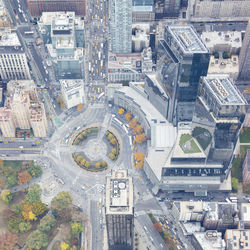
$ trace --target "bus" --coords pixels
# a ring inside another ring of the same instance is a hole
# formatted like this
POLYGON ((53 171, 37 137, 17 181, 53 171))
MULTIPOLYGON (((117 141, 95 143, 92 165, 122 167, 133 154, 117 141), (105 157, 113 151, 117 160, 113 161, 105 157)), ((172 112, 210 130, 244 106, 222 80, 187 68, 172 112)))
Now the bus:
POLYGON ((129 136, 129 141, 131 148, 133 144, 132 143, 132 136, 129 136))
POLYGON ((123 124, 121 121, 116 118, 113 119, 118 123, 119 123, 120 126, 124 125, 123 124))
POLYGON ((25 31, 24 34, 27 35, 33 35, 35 33, 32 31, 25 31))
POLYGON ((230 197, 229 200, 230 198, 231 202, 237 203, 238 199, 238 197, 230 197))
POLYGON ((103 96, 104 96, 105 93, 103 92, 98 96, 98 100, 103 96))
POLYGON ((128 135, 128 130, 126 126, 123 124, 123 128, 128 135))

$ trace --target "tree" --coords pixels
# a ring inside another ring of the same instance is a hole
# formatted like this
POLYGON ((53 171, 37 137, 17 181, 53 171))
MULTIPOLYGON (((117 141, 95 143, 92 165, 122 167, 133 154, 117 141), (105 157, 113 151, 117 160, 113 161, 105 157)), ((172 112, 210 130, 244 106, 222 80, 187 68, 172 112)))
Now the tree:
POLYGON ((26 171, 22 171, 24 172, 19 172, 18 175, 18 184, 21 185, 25 184, 32 179, 31 175, 26 171))
POLYGON ((1 191, 1 195, 0 195, 2 200, 6 203, 9 204, 10 200, 11 202, 12 197, 11 193, 9 189, 5 189, 1 191))
POLYGON ((114 147, 111 149, 111 153, 115 155, 117 154, 117 151, 115 147, 114 147))
POLYGON ((85 167, 88 168, 91 166, 91 163, 88 161, 85 162, 85 167))
POLYGON ((28 232, 31 228, 32 226, 30 222, 21 222, 19 225, 19 232, 22 233, 28 232))
POLYGON ((9 175, 11 176, 8 176, 6 181, 8 186, 11 187, 15 186, 16 184, 17 186, 17 177, 13 175, 9 175))
POLYGON ((72 233, 74 234, 78 234, 82 232, 83 231, 83 227, 81 223, 77 222, 73 222, 71 225, 72 229, 72 233))
POLYGON ((39 249, 48 245, 48 238, 46 234, 38 230, 34 230, 29 236, 26 243, 27 244, 27 248, 35 249, 39 249))
POLYGON ((69 248, 69 244, 65 243, 66 242, 61 242, 60 246, 61 250, 68 250, 69 248))
POLYGON ((101 161, 101 165, 103 168, 107 167, 107 162, 103 160, 101 161))
POLYGON ((109 135, 108 133, 108 137, 109 141, 113 139, 114 139, 114 138, 113 134, 110 133, 109 135))
POLYGON ((122 108, 121 107, 118 111, 118 114, 121 115, 124 113, 124 109, 122 108))
POLYGON ((25 198, 26 201, 31 203, 37 201, 39 201, 41 196, 42 190, 38 184, 34 183, 30 184, 28 191, 25 198))
POLYGON ((67 208, 71 208, 72 204, 72 195, 69 193, 65 191, 61 191, 57 196, 52 199, 51 206, 52 210, 55 210, 60 211, 67 208))
POLYGON ((80 163, 82 166, 85 166, 86 160, 83 158, 80 163))
POLYGON ((35 214, 33 213, 32 208, 32 204, 27 202, 23 201, 23 208, 22 215, 24 219, 24 220, 28 221, 37 220, 37 218, 35 214))
POLYGON ((115 138, 114 138, 110 140, 110 143, 113 145, 115 145, 117 141, 116 140, 115 138))
POLYGON ((135 142, 140 143, 145 142, 146 141, 146 137, 144 133, 140 134, 139 134, 135 136, 135 142))
POLYGON ((23 210, 23 203, 17 203, 19 204, 15 204, 12 208, 12 211, 17 215, 21 215, 21 214, 23 210))
POLYGON ((76 161, 79 162, 80 162, 84 159, 82 155, 79 154, 76 158, 76 161))
POLYGON ((129 127, 132 129, 136 127, 137 123, 137 122, 136 118, 133 118, 129 123, 129 127))
POLYGON ((7 231, 6 233, 0 235, 0 249, 5 250, 10 250, 14 249, 15 244, 17 243, 17 239, 18 239, 17 235, 11 233, 7 231))
POLYGON ((110 153, 109 156, 110 159, 113 160, 115 159, 115 155, 112 153, 110 153))
POLYGON ((7 225, 8 223, 8 227, 10 231, 14 233, 18 233, 19 231, 19 224, 23 222, 24 222, 23 218, 19 217, 15 218, 13 218, 9 219, 7 225))
POLYGON ((234 177, 232 177, 232 188, 235 193, 238 189, 239 183, 238 184, 238 179, 234 177))
POLYGON ((31 164, 29 168, 28 172, 32 177, 36 178, 42 175, 42 170, 41 166, 35 164, 31 164))
POLYGON ((157 222, 153 224, 154 227, 157 232, 162 232, 163 230, 161 225, 160 222, 157 222))
POLYGON ((132 131, 134 135, 137 134, 141 134, 143 131, 143 127, 141 125, 137 124, 133 129, 133 131, 132 131))
POLYGON ((128 122, 131 118, 131 113, 129 112, 128 111, 125 115, 125 118, 128 122))
POLYGON ((134 157, 136 161, 136 163, 135 168, 138 169, 142 169, 144 163, 145 155, 145 154, 140 152, 136 152, 134 153, 134 157))
POLYGON ((0 187, 3 187, 5 184, 5 180, 4 176, 0 176, 0 187))
POLYGON ((95 167, 99 169, 100 168, 101 164, 100 162, 96 162, 95 167))
POLYGON ((43 201, 42 203, 41 200, 39 200, 32 203, 32 212, 37 216, 41 215, 42 214, 46 211, 47 211, 47 207, 45 203, 44 205, 43 201))
POLYGON ((80 111, 83 109, 83 104, 81 103, 77 105, 77 110, 80 111))
POLYGON ((38 228, 40 231, 46 232, 49 231, 56 225, 56 221, 55 217, 51 214, 52 215, 48 214, 47 215, 43 217, 40 221, 40 225, 39 223, 38 228))

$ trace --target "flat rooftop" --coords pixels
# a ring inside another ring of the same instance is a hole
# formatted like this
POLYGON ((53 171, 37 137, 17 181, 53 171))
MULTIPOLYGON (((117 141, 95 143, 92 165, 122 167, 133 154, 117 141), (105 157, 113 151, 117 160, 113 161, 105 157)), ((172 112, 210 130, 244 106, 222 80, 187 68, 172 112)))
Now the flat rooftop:
POLYGON ((168 31, 169 31, 178 43, 183 51, 183 52, 188 53, 208 53, 209 51, 201 39, 195 31, 193 27, 190 25, 169 25, 171 26, 167 26, 168 31))
POLYGON ((59 81, 61 86, 65 91, 69 91, 73 90, 77 88, 83 87, 83 80, 79 79, 64 79, 59 81))
POLYGON ((107 178, 106 189, 106 214, 133 214, 133 186, 132 177, 127 176, 127 171, 125 170, 120 170, 116 171, 112 171, 112 176, 107 178))
POLYGON ((245 221, 250 222, 250 204, 248 203, 241 203, 241 220, 245 221))
POLYGON ((213 93, 217 100, 221 105, 246 105, 247 103, 245 99, 241 94, 240 92, 227 75, 209 75, 205 77, 202 77, 203 81, 211 92, 212 93, 213 93))
POLYGON ((241 48, 242 45, 241 32, 237 31, 231 31, 233 32, 227 31, 222 31, 218 32, 218 31, 212 31, 207 32, 202 32, 201 38, 205 43, 208 48, 212 48, 217 45, 221 44, 226 45, 226 44, 232 47, 237 48, 241 48))
POLYGON ((19 39, 16 32, 0 31, 0 46, 21 46, 19 39))
MULTIPOLYGON (((136 68, 140 69, 142 64, 141 59, 141 54, 139 53, 135 53, 126 55, 116 54, 109 52, 108 57, 108 69, 121 69, 119 68, 126 69, 136 69, 136 68)), ((109 73, 113 73, 111 72, 109 71, 109 73)))

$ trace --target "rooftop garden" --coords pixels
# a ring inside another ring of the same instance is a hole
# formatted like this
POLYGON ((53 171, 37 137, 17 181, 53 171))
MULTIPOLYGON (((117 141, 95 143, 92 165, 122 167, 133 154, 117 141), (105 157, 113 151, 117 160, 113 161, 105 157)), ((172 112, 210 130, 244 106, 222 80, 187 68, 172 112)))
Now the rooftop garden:
POLYGON ((201 151, 191 135, 189 134, 182 134, 180 138, 179 144, 181 148, 185 154, 200 153, 201 151))

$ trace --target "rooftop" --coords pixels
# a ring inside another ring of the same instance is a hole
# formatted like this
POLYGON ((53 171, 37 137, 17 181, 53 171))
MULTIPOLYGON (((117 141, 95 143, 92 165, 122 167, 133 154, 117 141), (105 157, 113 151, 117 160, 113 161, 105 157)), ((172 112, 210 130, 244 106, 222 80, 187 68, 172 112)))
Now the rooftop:
POLYGON ((223 239, 222 238, 222 233, 212 230, 209 230, 205 232, 194 232, 193 235, 199 243, 203 250, 212 250, 210 249, 217 250, 224 250, 225 248, 225 243, 223 239))
POLYGON ((11 32, 11 31, 7 29, 7 30, 0 31, 0 46, 21 46, 19 39, 16 32, 11 32))
POLYGON ((227 249, 233 250, 244 249, 249 249, 250 243, 250 229, 245 229, 241 230, 235 229, 227 229, 226 232, 226 239, 227 249))
POLYGON ((227 59, 215 59, 214 56, 210 56, 210 61, 208 70, 208 74, 229 74, 230 78, 235 79, 237 78, 239 71, 239 62, 238 57, 237 55, 233 55, 231 58, 227 59))
MULTIPOLYGON (((108 57, 108 69, 121 69, 119 68, 126 69, 136 69, 136 68, 140 69, 141 67, 141 54, 139 53, 135 53, 127 55, 128 54, 123 55, 119 54, 116 54, 109 52, 108 57)), ((111 72, 109 71, 109 73, 113 73, 111 72)))
POLYGON ((128 177, 127 175, 127 171, 125 170, 119 170, 117 171, 112 171, 112 176, 107 178, 106 189, 106 214, 133 214, 133 186, 132 177, 128 177))
POLYGON ((248 222, 250 222, 250 203, 241 203, 241 220, 248 222))
POLYGON ((227 75, 209 75, 205 77, 202 77, 203 81, 213 94, 221 105, 246 105, 247 103, 245 99, 241 94, 240 92, 227 75))
POLYGON ((226 44, 236 48, 241 48, 242 44, 241 32, 237 31, 231 31, 233 32, 228 31, 220 32, 214 31, 210 32, 203 32, 202 33, 201 37, 204 42, 208 48, 212 48, 216 45, 222 44, 224 45, 226 44))
POLYGON ((64 80, 60 80, 60 84, 63 89, 67 92, 69 92, 78 88, 82 88, 84 83, 83 84, 83 80, 79 79, 62 79, 64 80))
POLYGON ((181 49, 186 53, 208 53, 209 51, 194 29, 191 25, 169 25, 171 26, 167 26, 167 28, 172 35, 179 44, 181 49))

